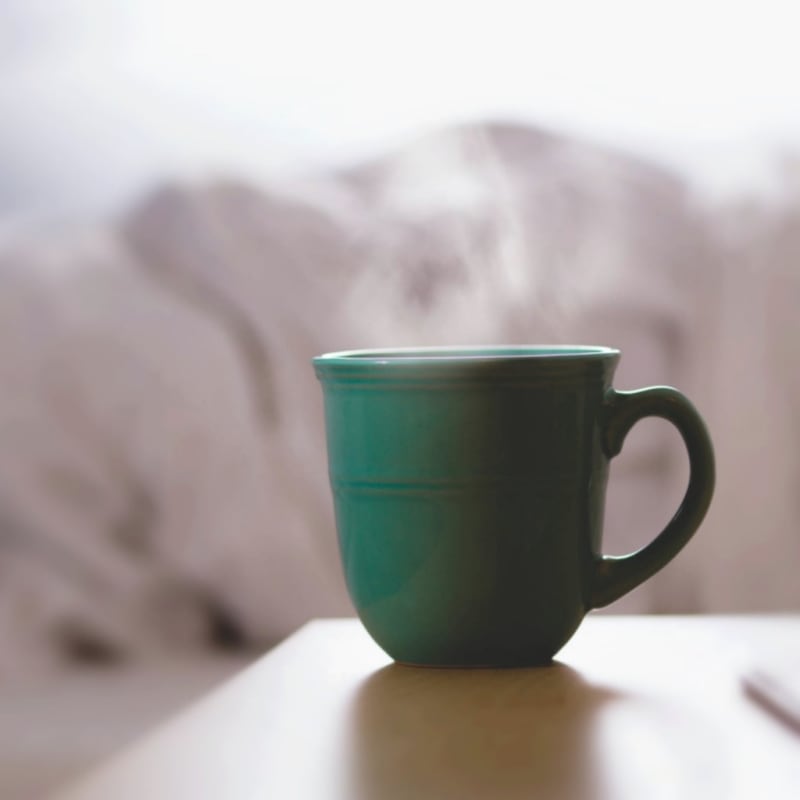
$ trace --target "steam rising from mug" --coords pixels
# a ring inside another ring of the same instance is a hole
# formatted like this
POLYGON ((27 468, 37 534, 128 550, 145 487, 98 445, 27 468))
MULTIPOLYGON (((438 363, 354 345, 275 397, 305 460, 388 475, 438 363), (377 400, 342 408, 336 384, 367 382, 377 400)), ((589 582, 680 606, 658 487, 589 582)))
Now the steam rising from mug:
POLYGON ((606 308, 628 303, 655 321, 671 318, 676 306, 674 283, 699 262, 693 229, 679 182, 663 172, 610 151, 532 128, 505 124, 459 126, 423 139, 389 159, 367 164, 343 174, 359 201, 352 218, 369 218, 369 229, 364 231, 364 260, 371 266, 359 276, 348 302, 350 316, 361 321, 369 342, 415 345, 428 342, 568 341, 591 328, 606 308))

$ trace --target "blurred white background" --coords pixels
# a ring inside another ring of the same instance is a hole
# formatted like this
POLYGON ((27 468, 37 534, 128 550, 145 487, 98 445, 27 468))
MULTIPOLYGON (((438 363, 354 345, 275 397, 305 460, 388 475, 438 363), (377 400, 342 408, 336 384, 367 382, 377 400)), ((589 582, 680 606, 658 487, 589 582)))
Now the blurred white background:
POLYGON ((118 207, 147 185, 167 175, 233 171, 253 177, 303 169, 322 163, 340 163, 379 151, 421 131, 463 119, 516 118, 610 143, 681 168, 713 194, 772 188, 774 152, 792 145, 800 134, 800 111, 795 76, 800 73, 795 4, 784 1, 639 3, 632 0, 542 2, 476 1, 381 3, 362 0, 276 2, 164 0, 2 0, 0 8, 0 210, 5 215, 80 215, 118 207))

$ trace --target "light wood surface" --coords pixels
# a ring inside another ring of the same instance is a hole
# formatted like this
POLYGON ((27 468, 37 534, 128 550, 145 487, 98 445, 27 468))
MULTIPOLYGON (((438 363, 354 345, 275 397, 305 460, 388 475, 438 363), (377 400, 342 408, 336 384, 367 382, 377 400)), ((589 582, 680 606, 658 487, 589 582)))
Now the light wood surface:
POLYGON ((741 688, 743 666, 800 652, 800 616, 754 617, 589 617, 552 667, 527 670, 432 670, 392 665, 355 620, 313 622, 254 665, 61 796, 59 800, 149 800, 181 798, 225 800, 299 799, 398 800, 402 798, 535 798, 581 800, 661 800, 797 799, 800 795, 800 737, 749 699, 741 688))
POLYGON ((204 696, 212 689, 241 671, 248 663, 240 656, 209 654, 201 657, 175 656, 111 665, 73 665, 53 674, 41 673, 14 680, 0 680, 0 800, 35 800, 83 774, 91 767, 129 745, 160 722, 204 696))

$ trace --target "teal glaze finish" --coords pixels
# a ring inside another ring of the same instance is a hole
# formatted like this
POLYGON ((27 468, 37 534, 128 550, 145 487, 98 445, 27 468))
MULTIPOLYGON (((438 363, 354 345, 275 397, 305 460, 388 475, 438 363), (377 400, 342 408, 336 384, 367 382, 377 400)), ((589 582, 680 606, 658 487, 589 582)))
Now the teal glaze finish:
POLYGON ((568 641, 589 609, 610 603, 665 565, 696 531, 708 507, 714 484, 713 452, 705 427, 691 404, 675 389, 658 387, 627 393, 613 391, 610 384, 620 353, 607 348, 510 347, 376 351, 330 354, 313 360, 324 390, 329 464, 340 549, 347 585, 361 620, 376 642, 397 661, 426 665, 503 666, 545 664, 568 641), (602 520, 608 465, 635 421, 651 414, 673 421, 686 442, 692 471, 683 504, 663 533, 636 554, 616 558, 601 555, 602 520))

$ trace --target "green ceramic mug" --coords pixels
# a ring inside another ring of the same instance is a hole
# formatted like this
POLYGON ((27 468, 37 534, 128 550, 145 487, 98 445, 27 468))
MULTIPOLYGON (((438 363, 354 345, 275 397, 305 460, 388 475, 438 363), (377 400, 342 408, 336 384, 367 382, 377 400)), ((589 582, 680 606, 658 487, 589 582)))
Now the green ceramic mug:
POLYGON ((331 353, 313 360, 324 391, 329 465, 341 555, 347 586, 363 624, 378 644, 397 661, 423 665, 460 666, 517 666, 547 663, 573 634, 588 610, 612 602, 654 574, 676 555, 698 528, 709 506, 714 484, 714 457, 706 426, 690 402, 677 390, 663 386, 619 393, 610 386, 620 352, 606 347, 517 347, 378 350, 331 353), (689 452, 690 476, 684 500, 669 524, 650 544, 629 556, 602 556, 601 541, 605 491, 609 463, 635 422, 648 415, 664 418, 676 426, 689 452))

